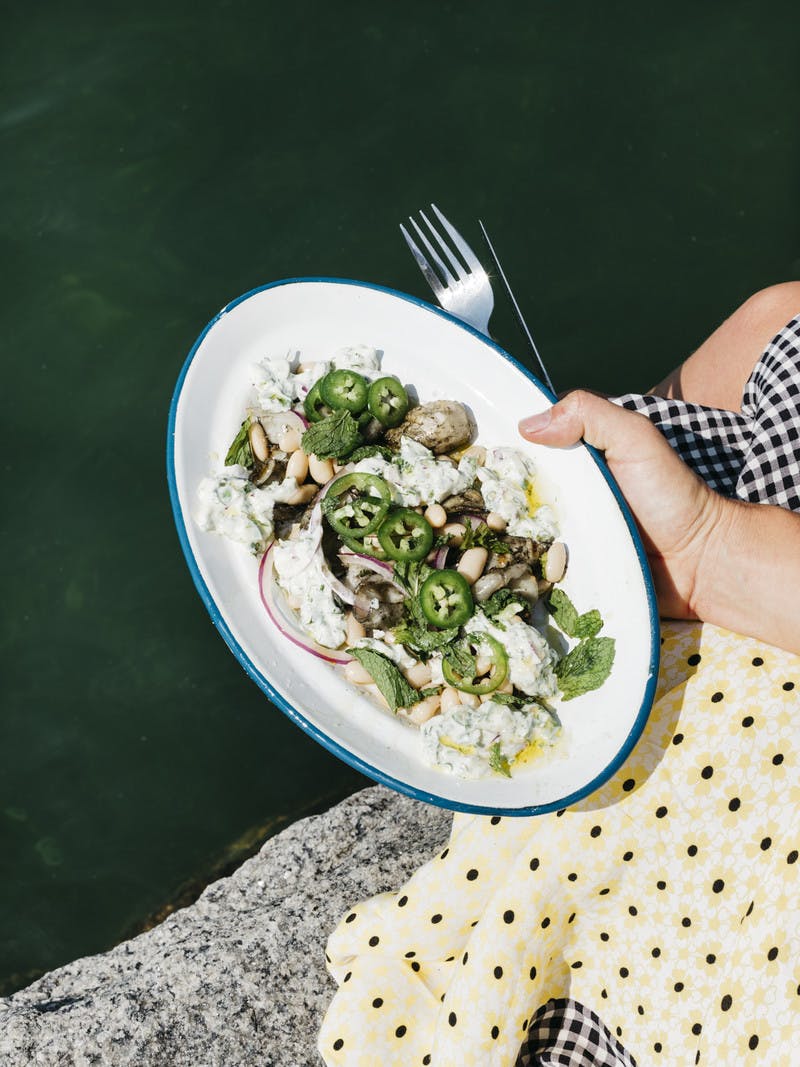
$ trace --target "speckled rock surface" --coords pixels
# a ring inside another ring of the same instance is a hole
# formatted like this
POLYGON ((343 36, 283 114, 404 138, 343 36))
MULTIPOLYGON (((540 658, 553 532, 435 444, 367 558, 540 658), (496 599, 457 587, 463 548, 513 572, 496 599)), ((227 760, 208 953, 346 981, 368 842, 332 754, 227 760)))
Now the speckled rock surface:
POLYGON ((324 814, 300 821, 269 841, 230 877, 212 884, 193 906, 180 910, 155 929, 98 956, 85 958, 52 972, 24 990, 0 1002, 0 1063, 5 1067, 87 1067, 93 1065, 157 1067, 317 1067, 316 1034, 335 987, 325 968, 324 940, 349 905, 360 898, 395 887, 438 849, 449 833, 450 813, 408 799, 378 786, 360 792, 324 814))

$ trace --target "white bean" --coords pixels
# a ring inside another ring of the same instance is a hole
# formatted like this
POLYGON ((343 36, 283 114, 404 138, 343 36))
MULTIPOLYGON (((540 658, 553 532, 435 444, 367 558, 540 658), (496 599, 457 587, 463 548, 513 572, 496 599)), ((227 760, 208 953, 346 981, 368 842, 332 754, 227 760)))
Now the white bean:
POLYGON ((403 709, 405 717, 410 721, 418 725, 420 725, 439 713, 441 701, 441 696, 437 694, 428 697, 409 708, 403 709))
POLYGON ((333 465, 330 459, 320 460, 316 455, 311 454, 308 461, 310 477, 320 485, 326 484, 334 476, 333 465))
POLYGON ((450 538, 451 543, 456 546, 460 545, 466 533, 466 527, 460 523, 449 523, 442 528, 442 533, 450 538))
POLYGON ((361 622, 354 617, 353 613, 348 613, 346 621, 346 633, 348 644, 353 644, 357 641, 365 637, 366 633, 365 629, 361 622))
POLYGON ((425 687, 431 682, 431 670, 428 664, 419 662, 404 671, 405 675, 410 684, 418 689, 425 687))
POLYGON ((503 516, 496 512, 489 512, 486 519, 486 524, 492 531, 501 532, 506 529, 507 523, 503 516))
POLYGON ((439 503, 435 503, 428 506, 424 513, 424 517, 434 529, 438 529, 444 526, 447 520, 447 515, 445 510, 439 503))
POLYGON ((318 492, 318 486, 314 484, 306 484, 299 486, 291 496, 287 499, 286 503, 295 506, 309 503, 318 492))
POLYGON ((553 583, 560 581, 563 577, 565 572, 567 559, 566 552, 566 548, 563 542, 556 541, 551 545, 547 551, 545 565, 544 576, 547 581, 553 583))
POLYGON ((463 693, 452 687, 447 686, 443 691, 441 695, 441 707, 442 713, 460 705, 465 705, 473 708, 478 706, 479 700, 476 694, 463 693))
POLYGON ((476 462, 477 466, 482 466, 485 464, 486 454, 486 450, 483 446, 473 445, 466 449, 462 454, 461 458, 473 458, 476 462))
POLYGON ((298 431, 293 428, 287 428, 278 439, 278 447, 283 451, 290 454, 296 452, 301 446, 301 437, 298 431))
POLYGON ((303 483, 308 473, 309 465, 308 455, 299 447, 292 454, 287 463, 286 472, 286 477, 294 477, 299 484, 303 483))
POLYGON ((344 673, 348 681, 354 684, 361 685, 373 684, 373 678, 363 665, 358 660, 352 659, 345 667, 344 673))
POLYGON ((467 581, 471 586, 480 577, 486 564, 488 557, 488 552, 486 548, 480 547, 473 547, 464 552, 457 566, 457 570, 467 581))
POLYGON ((266 461, 269 457, 270 452, 268 439, 263 426, 258 420, 250 424, 248 432, 249 442, 252 453, 255 459, 262 463, 266 461))

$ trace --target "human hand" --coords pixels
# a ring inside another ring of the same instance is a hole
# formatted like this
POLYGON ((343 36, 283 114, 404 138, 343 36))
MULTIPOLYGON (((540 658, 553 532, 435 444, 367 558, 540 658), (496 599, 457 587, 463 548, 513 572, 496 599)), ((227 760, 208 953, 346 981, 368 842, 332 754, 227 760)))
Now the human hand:
POLYGON ((605 454, 605 459, 634 515, 641 532, 653 574, 661 616, 673 618, 697 618, 696 595, 700 571, 717 524, 722 521, 723 501, 678 456, 646 416, 630 411, 588 391, 574 391, 545 412, 521 421, 519 427, 522 436, 538 444, 560 447, 574 446, 581 438, 605 454))

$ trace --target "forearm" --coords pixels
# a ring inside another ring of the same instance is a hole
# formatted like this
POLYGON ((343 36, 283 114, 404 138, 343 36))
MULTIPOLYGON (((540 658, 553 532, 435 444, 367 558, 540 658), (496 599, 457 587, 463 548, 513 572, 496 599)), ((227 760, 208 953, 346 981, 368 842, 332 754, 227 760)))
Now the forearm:
POLYGON ((730 630, 750 635, 790 651, 800 653, 800 515, 775 506, 719 499, 719 515, 714 534, 707 541, 697 569, 691 606, 697 617, 730 630))

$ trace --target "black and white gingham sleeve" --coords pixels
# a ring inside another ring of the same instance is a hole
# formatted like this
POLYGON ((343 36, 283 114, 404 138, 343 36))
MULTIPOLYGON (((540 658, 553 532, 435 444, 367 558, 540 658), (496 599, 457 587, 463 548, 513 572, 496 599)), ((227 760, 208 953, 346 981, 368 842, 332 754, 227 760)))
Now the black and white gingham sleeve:
POLYGON ((611 1033, 595 1012, 572 999, 559 998, 550 1000, 539 1008, 530 1023, 526 1040, 517 1060, 516 1067, 637 1067, 634 1059, 611 1033))
POLYGON ((799 314, 770 342, 745 385, 741 414, 651 395, 629 394, 614 398, 614 402, 645 415, 656 425, 684 460, 714 489, 724 495, 753 502, 773 504, 800 512, 800 318, 799 314))

